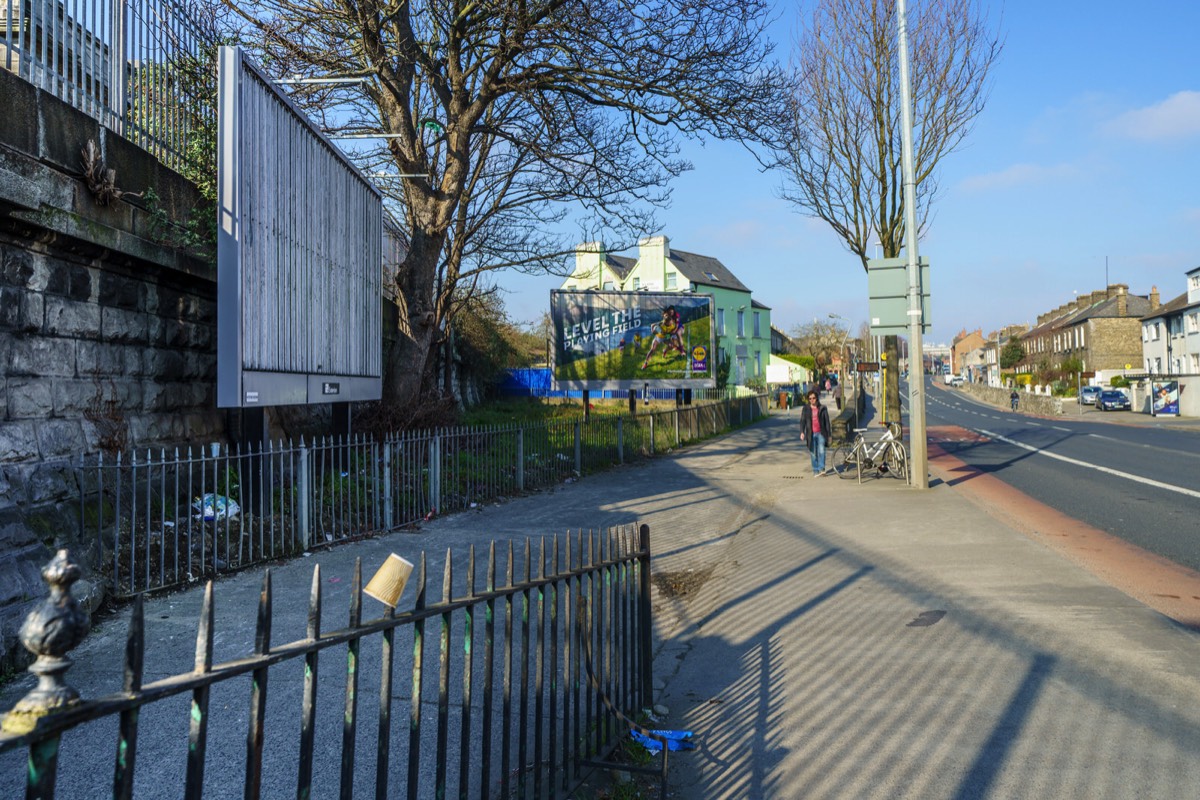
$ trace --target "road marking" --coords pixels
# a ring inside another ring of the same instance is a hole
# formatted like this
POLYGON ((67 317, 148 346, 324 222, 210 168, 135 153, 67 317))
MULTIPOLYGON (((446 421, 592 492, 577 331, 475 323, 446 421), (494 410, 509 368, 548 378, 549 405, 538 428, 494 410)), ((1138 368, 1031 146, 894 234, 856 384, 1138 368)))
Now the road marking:
POLYGON ((1050 426, 1052 429, 1067 432, 1073 432, 1073 429, 1068 428, 1059 426, 1050 426))
POLYGON ((984 435, 997 441, 1001 441, 1025 450, 1067 463, 1095 470, 1107 474, 1126 479, 1139 483, 1174 492, 1195 498, 1200 498, 1200 491, 1188 489, 1137 475, 1090 463, 1058 454, 1036 447, 1019 442, 1005 436, 987 431, 979 431, 984 435))
POLYGON ((1027 420, 1026 424, 1032 426, 1040 427, 1043 426, 1039 423, 1033 422, 1028 422, 1027 420))

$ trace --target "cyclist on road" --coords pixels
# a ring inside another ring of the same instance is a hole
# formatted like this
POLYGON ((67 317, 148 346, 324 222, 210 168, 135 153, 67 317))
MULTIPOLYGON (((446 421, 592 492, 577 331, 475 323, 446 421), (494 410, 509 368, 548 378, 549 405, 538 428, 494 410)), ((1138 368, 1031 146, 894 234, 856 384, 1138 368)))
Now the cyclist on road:
POLYGON ((1018 392, 1014 389, 1010 396, 1011 407, 1013 412, 1015 412, 1018 410, 1019 402, 1019 396, 1018 392))

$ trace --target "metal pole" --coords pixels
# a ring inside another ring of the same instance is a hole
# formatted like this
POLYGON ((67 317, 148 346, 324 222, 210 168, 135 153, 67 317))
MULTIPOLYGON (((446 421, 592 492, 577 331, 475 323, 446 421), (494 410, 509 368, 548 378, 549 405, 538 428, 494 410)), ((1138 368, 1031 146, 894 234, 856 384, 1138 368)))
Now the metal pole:
POLYGON ((905 224, 907 262, 910 336, 909 341, 910 362, 909 381, 910 442, 912 461, 913 487, 928 490, 926 426, 923 387, 924 377, 922 368, 915 377, 911 369, 912 353, 919 359, 923 357, 921 284, 918 251, 918 238, 915 179, 913 157, 912 108, 910 85, 906 9, 906 0, 897 0, 902 115, 905 224))

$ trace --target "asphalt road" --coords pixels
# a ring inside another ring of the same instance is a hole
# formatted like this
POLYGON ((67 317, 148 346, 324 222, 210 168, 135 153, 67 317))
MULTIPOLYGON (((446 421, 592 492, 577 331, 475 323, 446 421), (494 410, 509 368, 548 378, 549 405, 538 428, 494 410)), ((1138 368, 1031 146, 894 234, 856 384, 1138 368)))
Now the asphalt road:
POLYGON ((939 443, 944 450, 984 473, 992 474, 1022 492, 1074 518, 1191 569, 1200 570, 1200 541, 1195 532, 1195 520, 1200 517, 1200 436, 1196 432, 1113 424, 1118 416, 1129 412, 1100 412, 1090 408, 1079 414, 1076 408, 1053 420, 1014 413, 978 402, 965 393, 941 389, 927 380, 927 426, 956 426, 979 435, 939 443))

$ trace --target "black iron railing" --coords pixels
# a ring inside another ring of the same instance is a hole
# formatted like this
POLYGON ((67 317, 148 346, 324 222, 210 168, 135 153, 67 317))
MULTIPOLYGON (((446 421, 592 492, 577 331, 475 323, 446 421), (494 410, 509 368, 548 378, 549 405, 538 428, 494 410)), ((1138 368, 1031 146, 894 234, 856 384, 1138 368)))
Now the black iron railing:
POLYGON ((454 558, 446 553, 440 602, 428 603, 424 555, 415 577, 416 600, 411 610, 363 622, 361 563, 355 566, 347 628, 321 632, 322 584, 320 566, 313 570, 306 637, 284 645, 272 643, 273 589, 270 569, 263 575, 253 653, 214 665, 214 586, 208 582, 199 619, 193 670, 144 683, 147 645, 141 596, 136 599, 128 630, 123 691, 107 697, 80 700, 63 677, 79 630, 58 641, 47 630, 68 630, 69 585, 79 574, 60 550, 58 570, 45 573, 54 593, 22 629, 23 642, 39 656, 31 670, 42 676, 42 685, 5 716, 0 741, 1 786, 13 787, 13 770, 25 769, 26 797, 52 798, 58 780, 70 780, 71 796, 132 797, 136 787, 145 796, 223 796, 236 784, 246 798, 265 796, 411 798, 557 798, 570 796, 595 761, 605 757, 628 731, 625 720, 652 701, 649 530, 645 525, 524 543, 523 551, 489 549, 482 590, 477 584, 475 551, 472 547, 456 592, 454 558), (64 736, 109 737, 116 726, 115 754, 107 766, 96 759, 58 758, 64 736), (180 740, 179 759, 139 760, 144 743, 159 744, 170 735, 180 740), (346 665, 341 686, 319 669, 329 649, 345 649, 346 665), (236 766, 228 759, 239 716, 246 716, 244 756, 236 766), (249 675, 249 707, 230 706, 227 688, 249 675), (317 712, 333 702, 340 707, 340 729, 317 712), (153 712, 157 705, 187 714, 186 724, 153 712), (376 703, 359 692, 373 678, 379 687, 376 703), (436 646, 427 646, 426 624, 435 624, 436 646), (379 659, 367 659, 371 641, 378 641, 379 659), (374 745, 373 758, 358 751, 363 741, 374 745), (298 722, 298 747, 281 744, 277 737, 294 740, 298 722), (188 711, 170 699, 190 696, 188 711), (407 657, 396 636, 410 637, 407 657), (222 705, 211 704, 215 690, 222 690, 222 705), (393 681, 407 672, 407 688, 393 681), (13 757, 26 750, 27 764, 13 757))
POLYGON ((86 458, 78 468, 82 502, 80 542, 98 542, 103 573, 116 596, 173 587, 358 537, 405 527, 436 515, 461 510, 618 465, 645 459, 767 415, 765 394, 630 416, 593 416, 588 420, 517 426, 478 426, 394 434, 375 440, 364 437, 293 442, 271 442, 261 448, 239 449, 217 444, 171 450, 143 450, 86 458))

